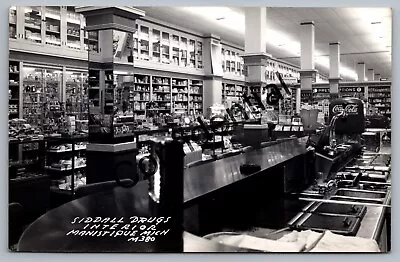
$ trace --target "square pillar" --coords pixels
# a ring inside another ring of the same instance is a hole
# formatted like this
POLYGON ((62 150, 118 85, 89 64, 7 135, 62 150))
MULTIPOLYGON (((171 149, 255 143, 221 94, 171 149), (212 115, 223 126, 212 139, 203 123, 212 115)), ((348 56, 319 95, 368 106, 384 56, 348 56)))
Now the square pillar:
POLYGON ((203 95, 203 113, 207 114, 207 109, 216 104, 222 104, 222 78, 223 74, 221 60, 221 48, 220 37, 212 34, 205 37, 204 42, 204 53, 206 54, 204 58, 204 69, 206 76, 204 80, 203 95))
POLYGON ((300 113, 301 93, 312 93, 312 84, 316 79, 317 70, 315 70, 315 61, 314 57, 315 45, 315 26, 313 21, 309 22, 304 22, 300 24, 300 31, 301 51, 301 55, 300 59, 301 63, 300 77, 300 81, 301 89, 297 90, 296 97, 296 113, 300 113))
POLYGON ((261 53, 265 52, 266 48, 267 18, 267 9, 264 7, 246 7, 245 10, 245 53, 261 53))
POLYGON ((365 63, 363 62, 359 62, 357 65, 356 69, 358 77, 358 81, 360 82, 364 82, 365 80, 365 63))
POLYGON ((245 10, 245 53, 243 56, 246 74, 245 79, 247 85, 251 87, 252 90, 257 90, 261 96, 261 86, 267 83, 265 75, 267 63, 267 60, 272 56, 266 53, 267 12, 266 7, 247 7, 245 10))
POLYGON ((334 42, 329 44, 329 60, 330 64, 329 71, 329 76, 330 94, 336 94, 332 96, 335 96, 339 91, 338 86, 341 79, 340 74, 340 43, 338 42, 334 42))
POLYGON ((367 77, 368 81, 374 81, 374 69, 368 69, 367 72, 367 77))
POLYGON ((89 143, 86 150, 87 164, 86 178, 88 184, 107 181, 114 181, 116 177, 120 179, 129 178, 133 180, 138 179, 136 160, 137 151, 135 137, 135 127, 133 123, 134 115, 127 109, 133 105, 123 99, 118 99, 117 93, 121 91, 117 82, 118 78, 115 72, 122 68, 133 78, 134 68, 133 57, 131 51, 133 44, 133 34, 136 29, 136 19, 145 15, 144 11, 129 7, 109 7, 84 6, 76 8, 76 12, 81 13, 85 16, 86 22, 85 31, 98 37, 98 42, 102 45, 96 50, 88 50, 89 84, 88 90, 89 106, 89 143), (120 117, 122 112, 124 116, 124 121, 120 117))
MULTIPOLYGON (((246 72, 245 77, 246 84, 252 91, 257 93, 261 96, 262 87, 267 84, 267 80, 265 74, 267 67, 267 61, 272 56, 266 53, 266 43, 267 21, 267 9, 264 7, 250 7, 245 9, 245 54, 243 55, 245 71, 246 72)), ((245 145, 250 145, 255 147, 260 146, 261 143, 269 140, 269 135, 268 125, 261 122, 253 125, 249 124, 244 125, 244 140, 241 142, 245 145)))
POLYGON ((203 95, 203 111, 206 115, 208 109, 215 104, 222 104, 222 76, 209 75, 204 78, 203 95))

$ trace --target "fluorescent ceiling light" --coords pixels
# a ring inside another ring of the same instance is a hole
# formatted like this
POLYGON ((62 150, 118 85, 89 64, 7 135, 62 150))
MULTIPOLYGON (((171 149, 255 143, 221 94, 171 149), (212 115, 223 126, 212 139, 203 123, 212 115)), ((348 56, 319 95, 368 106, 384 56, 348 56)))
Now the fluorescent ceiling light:
POLYGON ((357 73, 353 70, 346 67, 342 67, 342 65, 339 70, 340 71, 340 75, 345 76, 354 80, 357 80, 358 78, 358 77, 357 73))
POLYGON ((243 33, 245 29, 245 17, 241 13, 234 11, 228 7, 182 7, 180 8, 195 15, 199 15, 211 21, 217 22, 218 24, 237 32, 243 33))

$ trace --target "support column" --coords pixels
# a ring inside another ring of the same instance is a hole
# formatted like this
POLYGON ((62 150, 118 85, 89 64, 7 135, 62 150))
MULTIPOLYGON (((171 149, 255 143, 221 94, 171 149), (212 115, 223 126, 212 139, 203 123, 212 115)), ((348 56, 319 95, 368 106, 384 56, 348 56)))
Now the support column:
POLYGON ((204 57, 204 69, 206 76, 204 81, 203 96, 203 112, 208 116, 207 112, 210 107, 215 104, 222 104, 222 79, 223 73, 221 63, 220 64, 221 58, 220 59, 221 50, 220 37, 215 35, 210 35, 204 39, 204 54, 206 54, 204 57))
POLYGON ((312 83, 315 82, 317 70, 315 70, 315 62, 314 58, 315 44, 315 26, 313 21, 301 23, 300 31, 301 51, 301 68, 300 73, 301 89, 297 90, 296 97, 296 113, 300 113, 301 93, 308 94, 312 95, 312 83))
POLYGON ((358 77, 358 81, 360 82, 364 82, 365 80, 365 63, 363 62, 359 62, 357 65, 356 69, 358 77))
POLYGON ((266 83, 265 73, 267 61, 271 56, 266 53, 266 42, 267 20, 267 9, 264 7, 250 7, 245 9, 245 54, 243 55, 245 68, 247 73, 245 78, 247 86, 254 87, 253 90, 257 87, 261 95, 261 86, 266 83))
POLYGON ((339 90, 338 85, 339 87, 339 81, 341 80, 340 73, 340 44, 339 42, 329 43, 329 62, 330 60, 329 77, 330 91, 331 97, 338 97, 339 90))
POLYGON ((118 62, 122 60, 129 62, 123 66, 127 74, 133 75, 134 71, 133 60, 122 55, 133 43, 133 33, 135 29, 136 19, 145 15, 143 11, 129 7, 105 7, 84 6, 75 8, 77 12, 83 14, 86 20, 86 31, 97 36, 101 45, 97 50, 88 50, 89 78, 88 96, 89 104, 89 143, 86 150, 87 164, 86 175, 88 184, 115 180, 117 176, 119 179, 128 178, 134 180, 138 179, 136 160, 137 150, 134 132, 136 126, 126 120, 135 118, 125 107, 133 106, 129 103, 125 106, 116 97, 118 90, 116 71, 122 67, 118 62), (122 126, 116 108, 125 114, 124 130, 120 131, 122 126))
MULTIPOLYGON (((266 43, 267 21, 267 9, 264 7, 249 7, 245 9, 245 54, 243 55, 245 71, 246 73, 245 78, 246 84, 252 91, 257 93, 261 96, 262 87, 267 84, 267 82, 265 74, 267 66, 267 61, 272 56, 266 53, 266 43)), ((252 125, 248 124, 244 125, 244 137, 243 144, 258 147, 261 143, 269 140, 268 124, 259 123, 252 125)))
POLYGON ((367 71, 367 75, 368 81, 374 81, 374 69, 368 69, 367 71))

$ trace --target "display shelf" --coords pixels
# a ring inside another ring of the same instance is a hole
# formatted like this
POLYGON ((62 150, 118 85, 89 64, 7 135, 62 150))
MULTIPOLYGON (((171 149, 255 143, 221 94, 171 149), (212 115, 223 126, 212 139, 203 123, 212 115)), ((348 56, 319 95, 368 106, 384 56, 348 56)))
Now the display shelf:
POLYGON ((365 88, 364 86, 354 87, 356 86, 340 86, 339 89, 339 96, 344 98, 347 97, 353 97, 358 98, 362 100, 366 99, 365 98, 364 92, 365 88))
POLYGON ((85 50, 95 53, 99 52, 99 36, 98 31, 88 31, 90 32, 85 32, 85 37, 84 42, 85 46, 85 50))
POLYGON ((90 69, 89 70, 89 82, 88 93, 89 107, 89 111, 92 107, 92 109, 97 110, 100 106, 100 70, 90 69))
POLYGON ((24 8, 24 23, 25 39, 36 43, 42 43, 42 38, 41 34, 42 26, 42 7, 40 6, 27 6, 25 7, 24 8))
POLYGON ((231 96, 231 97, 235 97, 236 95, 236 88, 235 84, 226 83, 222 83, 223 97, 224 98, 231 96))
POLYGON ((65 93, 65 98, 66 114, 70 115, 72 114, 76 116, 76 120, 86 120, 88 112, 87 101, 88 84, 87 73, 71 70, 66 70, 65 93))
POLYGON ((240 57, 240 53, 238 50, 234 50, 226 46, 222 46, 224 47, 221 49, 222 63, 222 68, 223 72, 227 74, 243 76, 244 74, 244 61, 242 57, 240 57))
POLYGON ((61 10, 60 6, 46 6, 45 9, 45 20, 44 20, 46 28, 45 33, 46 44, 54 45, 57 46, 61 46, 61 36, 60 32, 61 26, 61 10))
MULTIPOLYGON (((71 149, 63 150, 48 149, 47 152, 52 153, 59 153, 72 152, 72 147, 71 149)), ((86 146, 75 146, 75 151, 84 150, 86 150, 86 146)))
POLYGON ((17 7, 15 6, 10 6, 9 11, 9 38, 12 39, 17 39, 17 7))
POLYGON ((130 99, 133 103, 133 111, 138 114, 139 112, 140 114, 144 113, 146 102, 150 101, 150 77, 149 75, 145 75, 135 74, 133 83, 134 87, 133 90, 130 90, 130 99))
POLYGON ((188 79, 174 78, 172 78, 172 96, 173 108, 176 110, 188 110, 189 95, 188 94, 188 79))
POLYGON ((76 189, 78 179, 85 176, 86 160, 86 154, 87 136, 69 136, 67 137, 52 138, 47 140, 45 154, 45 161, 44 170, 51 178, 53 186, 58 189, 65 189, 65 185, 69 185, 69 193, 71 197, 73 197, 76 189), (64 167, 68 164, 68 167, 64 167))
POLYGON ((25 67, 24 65, 23 70, 23 85, 22 89, 23 95, 23 107, 22 118, 26 120, 28 124, 38 127, 41 129, 43 128, 44 120, 44 112, 45 110, 44 105, 45 101, 44 92, 44 79, 43 77, 45 72, 42 68, 36 67, 25 67))
POLYGON ((65 124, 65 109, 64 105, 61 100, 62 84, 62 73, 61 69, 44 69, 44 105, 43 103, 44 111, 43 131, 46 133, 59 133, 64 132, 65 124))
POLYGON ((202 80, 190 79, 189 82, 190 80, 189 86, 190 84, 189 93, 189 113, 194 111, 195 113, 193 114, 198 115, 203 113, 203 82, 202 80))
POLYGON ((323 87, 322 89, 322 87, 316 88, 318 87, 314 87, 313 89, 312 87, 312 98, 314 102, 315 102, 327 99, 329 100, 330 98, 330 89, 328 86, 327 88, 323 87))
POLYGON ((82 165, 78 166, 74 166, 74 168, 71 167, 67 168, 57 168, 49 166, 45 166, 45 169, 48 170, 61 172, 65 171, 78 170, 76 169, 86 168, 86 165, 82 165))
POLYGON ((368 103, 378 109, 378 113, 388 116, 390 120, 391 118, 391 85, 383 84, 382 85, 376 86, 376 85, 368 87, 368 103))
POLYGON ((44 139, 32 140, 24 140, 10 139, 8 148, 9 158, 9 178, 11 179, 29 173, 27 172, 37 174, 43 171, 44 163, 44 139))
POLYGON ((20 84, 20 63, 17 61, 11 61, 10 59, 9 64, 9 112, 9 119, 18 118, 20 111, 20 89, 18 88, 20 84))

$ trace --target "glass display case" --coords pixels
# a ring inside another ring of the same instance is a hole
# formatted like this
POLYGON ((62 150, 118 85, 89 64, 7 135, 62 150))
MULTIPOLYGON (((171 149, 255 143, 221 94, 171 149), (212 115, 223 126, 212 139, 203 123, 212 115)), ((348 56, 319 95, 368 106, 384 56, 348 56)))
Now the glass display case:
POLYGON ((136 29, 134 33, 133 34, 133 56, 135 60, 139 59, 139 50, 138 52, 139 46, 138 33, 138 29, 139 27, 137 23, 136 25, 136 29))
POLYGON ((43 21, 42 12, 42 7, 40 6, 27 6, 29 7, 24 7, 24 29, 25 39, 31 41, 35 43, 42 43, 42 19, 43 21))
POLYGON ((149 61, 150 57, 149 42, 150 44, 150 35, 149 28, 144 26, 143 26, 140 27, 139 40, 140 58, 143 60, 149 61))
POLYGON ((161 33, 159 30, 155 29, 153 29, 152 32, 152 40, 151 38, 152 44, 152 61, 157 62, 161 62, 161 33))
POLYGON ((60 6, 46 6, 45 9, 45 24, 46 30, 45 39, 45 43, 51 45, 57 46, 61 46, 61 10, 60 6))
POLYGON ((17 7, 15 6, 11 6, 9 9, 9 38, 12 39, 17 39, 17 7))
POLYGON ((80 50, 81 48, 81 33, 83 32, 81 28, 81 15, 77 13, 75 13, 74 8, 69 6, 67 9, 66 13, 67 17, 66 21, 67 23, 67 35, 66 39, 67 39, 66 43, 68 48, 80 50))
POLYGON ((80 71, 70 70, 66 70, 65 89, 65 108, 67 114, 75 116, 76 120, 87 120, 87 90, 88 84, 87 73, 80 71))
POLYGON ((45 109, 44 115, 43 128, 45 133, 52 134, 65 132, 65 108, 61 101, 62 74, 61 68, 59 69, 44 69, 44 111, 45 109))
POLYGON ((170 59, 170 34, 165 32, 162 32, 161 47, 162 58, 161 61, 163 63, 168 64, 171 62, 170 59))
POLYGON ((23 68, 23 86, 22 90, 23 94, 23 111, 22 118, 26 120, 28 125, 29 124, 36 127, 42 128, 44 116, 44 101, 45 103, 44 94, 44 82, 43 84, 44 71, 42 68, 34 67, 29 67, 27 66, 23 68))
POLYGON ((20 91, 20 62, 16 61, 11 61, 10 59, 9 64, 9 97, 8 101, 9 101, 8 105, 9 109, 9 119, 19 118, 20 112, 20 100, 21 96, 20 91))
POLYGON ((195 68, 195 40, 190 39, 189 42, 188 52, 189 54, 189 67, 194 68, 195 68))
POLYGON ((183 37, 181 37, 180 48, 181 56, 180 61, 180 65, 184 67, 185 67, 189 64, 187 62, 188 54, 187 56, 188 52, 187 50, 188 48, 187 44, 188 46, 187 38, 183 37))

